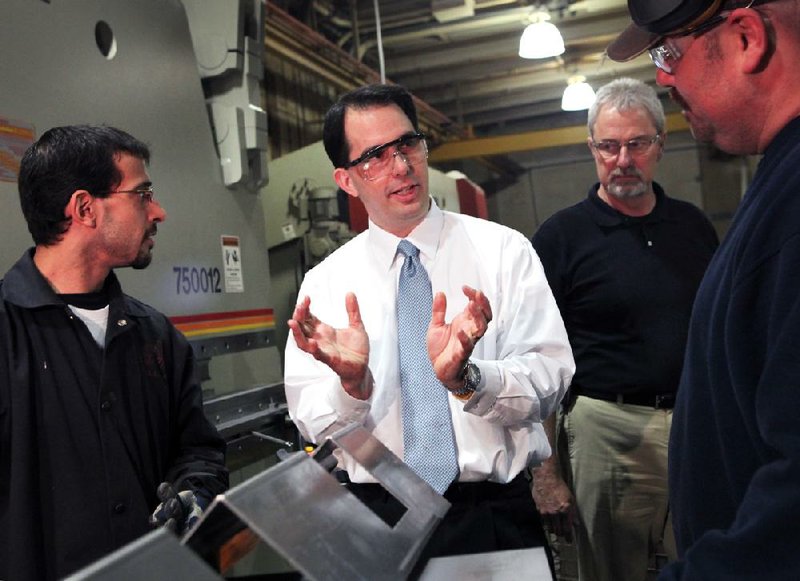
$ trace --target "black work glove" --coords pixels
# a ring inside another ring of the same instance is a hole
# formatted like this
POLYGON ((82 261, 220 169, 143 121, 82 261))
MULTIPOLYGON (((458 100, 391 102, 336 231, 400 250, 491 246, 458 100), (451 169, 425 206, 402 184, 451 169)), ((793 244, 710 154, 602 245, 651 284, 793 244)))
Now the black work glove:
POLYGON ((150 517, 150 524, 156 527, 164 527, 179 535, 189 530, 199 519, 202 514, 202 508, 198 502, 194 493, 188 490, 177 492, 169 482, 162 482, 157 489, 157 496, 161 502, 150 517))

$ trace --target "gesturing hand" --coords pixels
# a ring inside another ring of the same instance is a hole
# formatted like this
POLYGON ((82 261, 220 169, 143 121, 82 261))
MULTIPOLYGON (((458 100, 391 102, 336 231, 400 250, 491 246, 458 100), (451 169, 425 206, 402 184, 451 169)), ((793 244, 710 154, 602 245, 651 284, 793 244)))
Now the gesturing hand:
POLYGON ((447 303, 444 293, 436 293, 433 300, 431 320, 427 335, 427 343, 428 353, 437 377, 448 389, 459 389, 463 383, 458 377, 464 365, 472 353, 476 343, 484 334, 492 317, 491 306, 485 294, 468 286, 463 286, 462 289, 468 300, 466 307, 448 324, 444 323, 447 303))
POLYGON ((288 320, 288 325, 299 348, 327 365, 340 377, 343 387, 352 397, 363 400, 369 397, 371 389, 364 385, 369 355, 369 340, 361 319, 358 303, 355 294, 347 293, 345 303, 349 321, 348 328, 336 329, 318 319, 310 312, 310 298, 306 297, 296 306, 292 319, 288 320))

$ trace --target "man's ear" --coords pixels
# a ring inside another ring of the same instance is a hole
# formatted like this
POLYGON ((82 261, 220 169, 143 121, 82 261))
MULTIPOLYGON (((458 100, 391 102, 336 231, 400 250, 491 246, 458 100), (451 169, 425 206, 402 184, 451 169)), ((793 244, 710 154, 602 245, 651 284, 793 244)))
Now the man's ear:
POLYGON ((594 148, 592 144, 593 144, 593 139, 590 135, 590 137, 587 137, 587 145, 591 152, 594 158, 595 153, 596 153, 594 148))
POLYGON ((767 19, 755 10, 751 9, 737 9, 732 12, 728 19, 733 30, 737 35, 737 48, 742 72, 746 74, 754 74, 762 71, 766 66, 774 48, 774 43, 772 37, 772 29, 767 19))
POLYGON ((65 217, 70 218, 73 223, 80 223, 87 227, 95 228, 97 216, 96 213, 96 200, 87 190, 76 190, 70 198, 65 209, 65 217))
POLYGON ((657 161, 660 162, 663 156, 667 135, 665 130, 661 135, 658 143, 659 151, 658 149, 657 161))
POLYGON ((334 179, 338 186, 349 195, 353 197, 359 197, 358 192, 353 182, 350 172, 343 168, 335 168, 333 174, 334 179))

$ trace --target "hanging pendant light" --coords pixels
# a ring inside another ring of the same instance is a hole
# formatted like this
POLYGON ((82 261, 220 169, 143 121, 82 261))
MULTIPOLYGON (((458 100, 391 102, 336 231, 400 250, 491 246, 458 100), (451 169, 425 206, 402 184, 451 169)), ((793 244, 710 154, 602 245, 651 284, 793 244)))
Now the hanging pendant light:
POLYGON ((545 12, 536 12, 531 17, 532 22, 524 30, 520 39, 519 50, 519 56, 523 58, 538 59, 557 56, 564 53, 565 49, 563 38, 557 27, 549 21, 551 17, 545 12))
POLYGON ((561 109, 567 111, 577 111, 589 109, 594 102, 595 98, 595 93, 591 86, 587 83, 585 77, 581 76, 574 76, 569 78, 568 85, 565 89, 562 98, 561 109))

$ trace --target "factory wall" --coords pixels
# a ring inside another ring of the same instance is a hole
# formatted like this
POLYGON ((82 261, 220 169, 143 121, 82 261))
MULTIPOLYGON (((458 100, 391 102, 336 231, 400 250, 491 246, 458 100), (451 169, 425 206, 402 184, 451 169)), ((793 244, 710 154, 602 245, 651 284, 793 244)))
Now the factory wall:
MULTIPOLYGON (((542 223, 556 212, 584 199, 591 185, 598 181, 593 159, 587 145, 581 144, 552 150, 543 150, 538 163, 529 167, 516 183, 490 196, 488 200, 490 218, 515 229, 530 237, 542 223)), ((702 209, 709 217, 721 239, 726 233, 735 210, 749 181, 754 161, 748 158, 725 156, 707 146, 696 143, 687 131, 668 136, 664 155, 656 172, 655 179, 671 197, 687 201, 702 209)))

